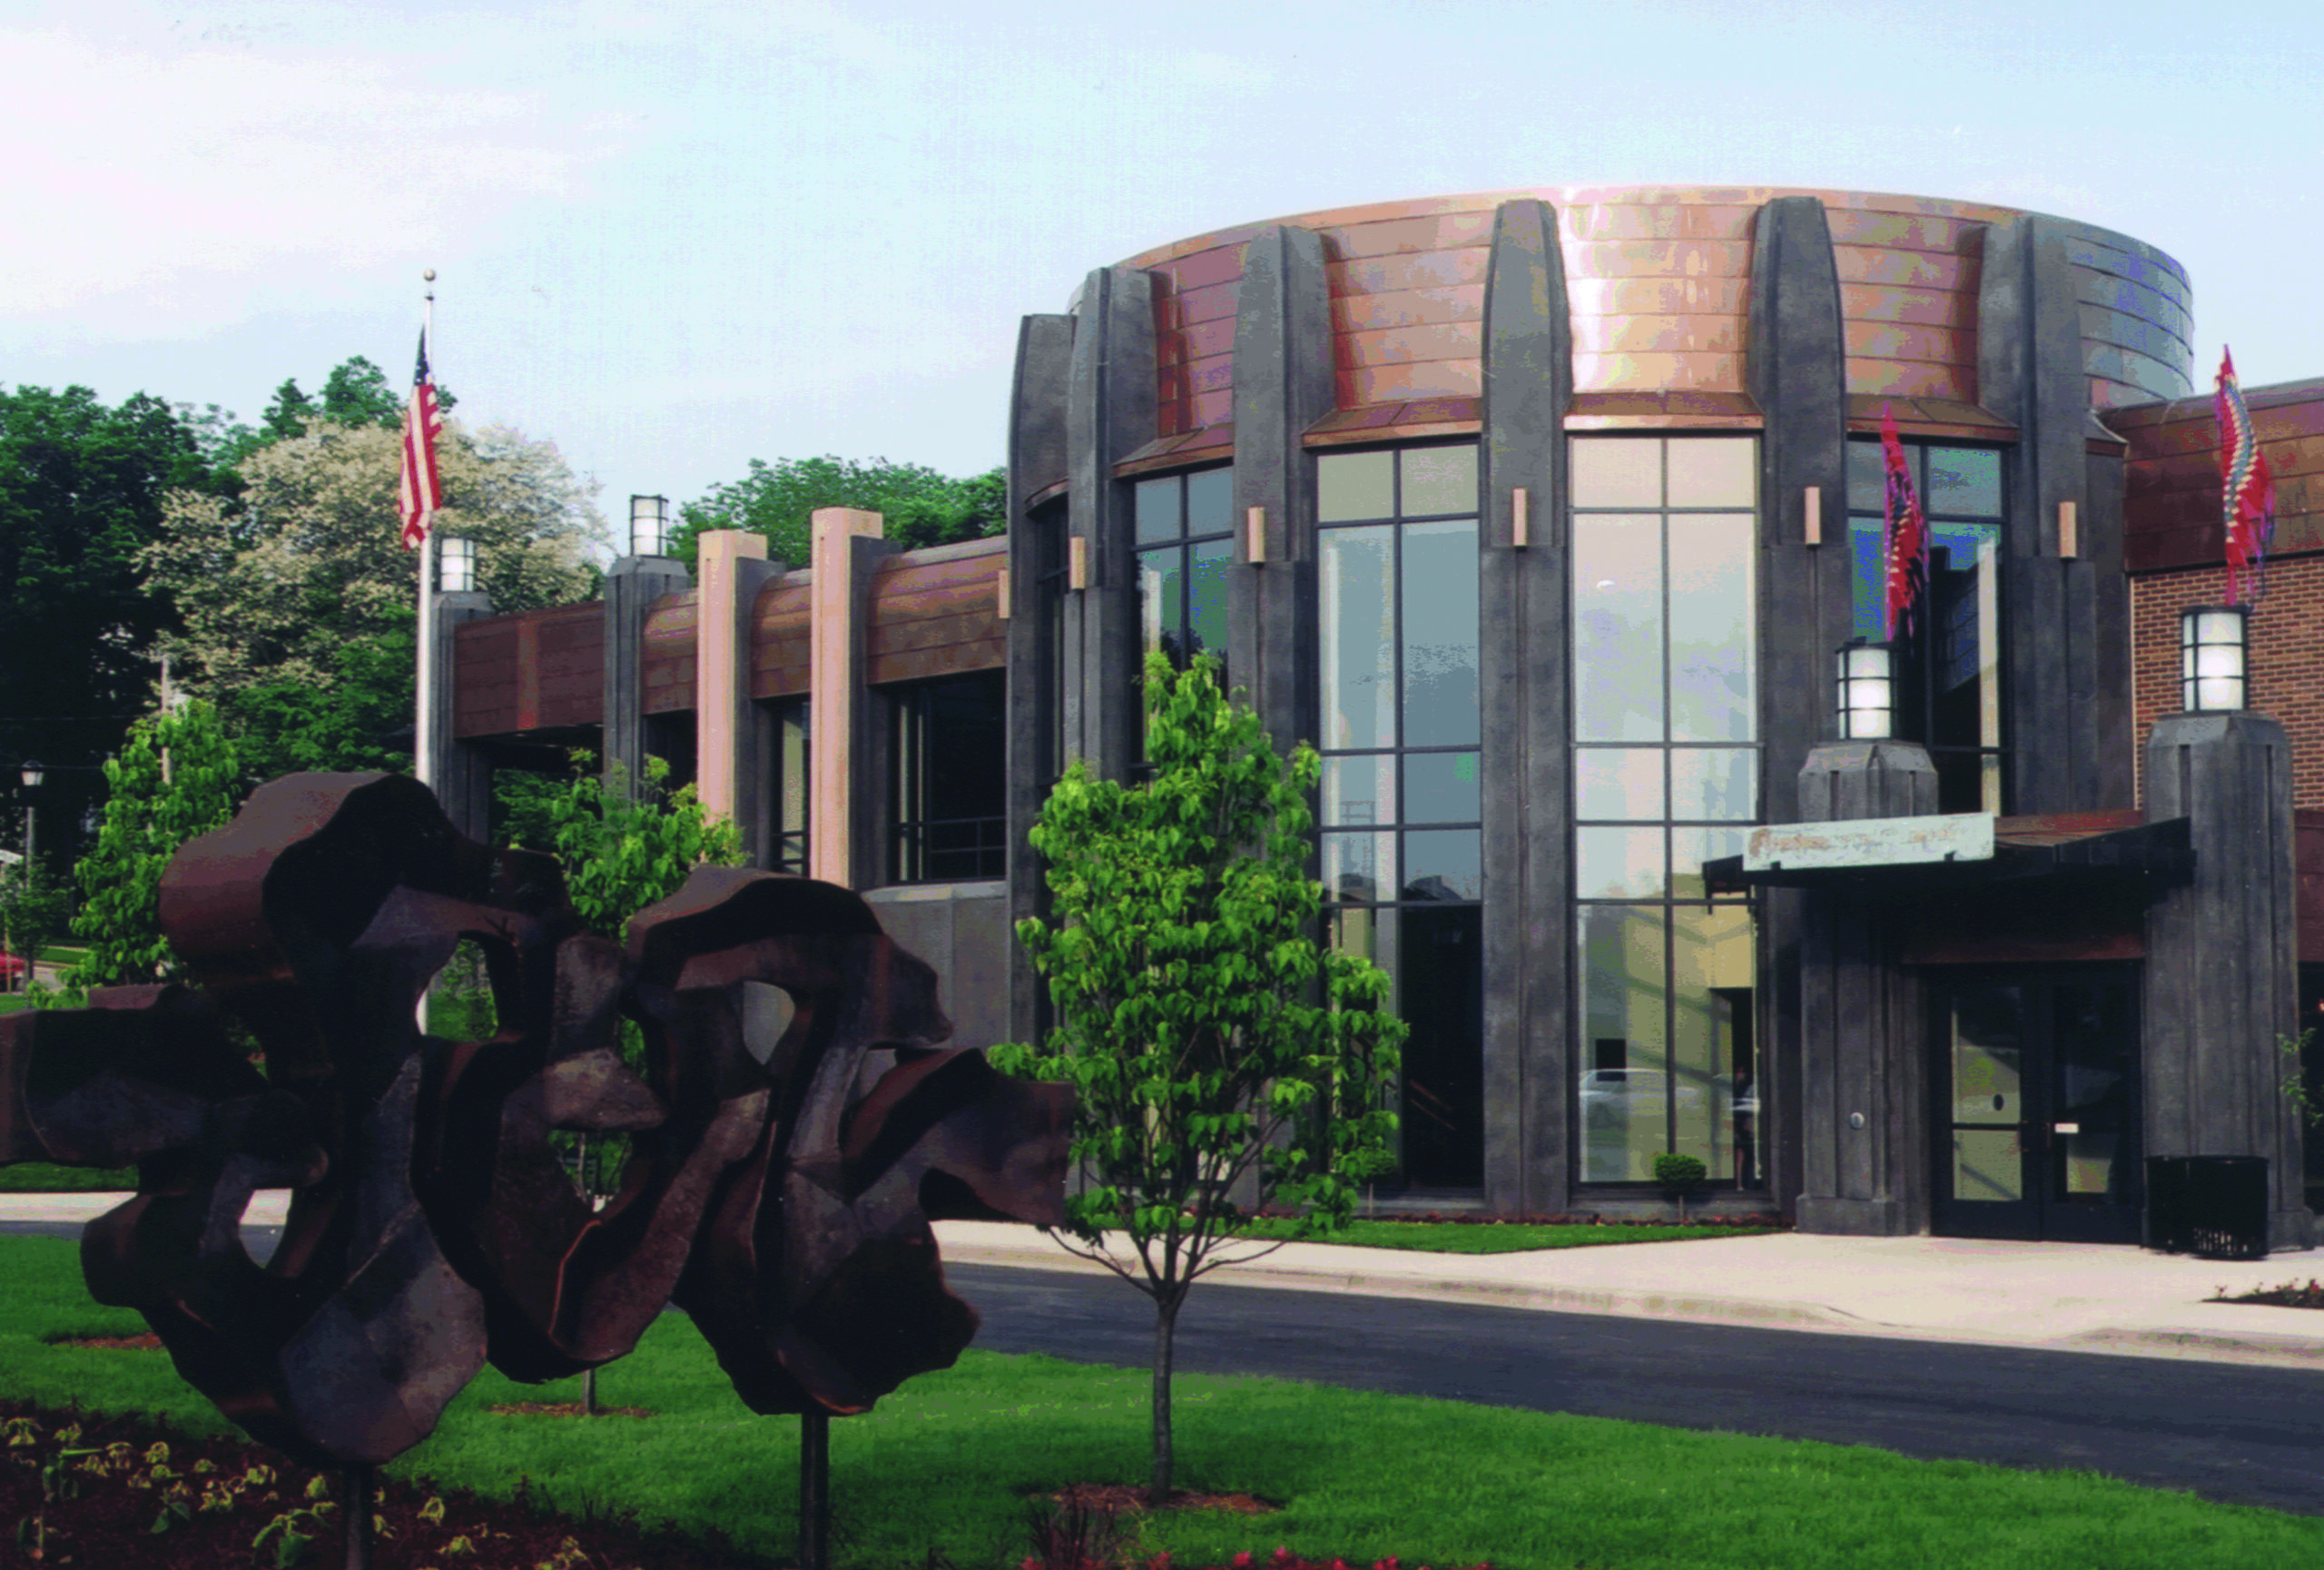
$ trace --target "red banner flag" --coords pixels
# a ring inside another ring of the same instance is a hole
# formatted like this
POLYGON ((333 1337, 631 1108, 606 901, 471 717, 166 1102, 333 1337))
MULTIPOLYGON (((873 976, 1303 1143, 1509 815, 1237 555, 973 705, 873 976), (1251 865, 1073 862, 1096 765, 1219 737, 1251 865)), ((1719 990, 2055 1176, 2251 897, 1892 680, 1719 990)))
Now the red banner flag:
POLYGON ((2259 444, 2228 351, 2223 347, 2215 402, 2219 430, 2228 606, 2240 604, 2240 575, 2248 568, 2251 573, 2254 599, 2263 590, 2265 558, 2274 526, 2274 490, 2271 469, 2259 444))
POLYGON ((401 542, 406 548, 415 548, 425 541, 433 514, 440 509, 440 487, 434 444, 443 427, 428 360, 425 331, 420 336, 415 378, 403 433, 400 484, 401 542))
POLYGON ((1893 641, 1900 626, 1908 636, 1917 625, 1919 605, 1927 593, 1929 539, 1925 517, 1912 480, 1891 411, 1884 405, 1882 433, 1886 476, 1886 636, 1893 641))

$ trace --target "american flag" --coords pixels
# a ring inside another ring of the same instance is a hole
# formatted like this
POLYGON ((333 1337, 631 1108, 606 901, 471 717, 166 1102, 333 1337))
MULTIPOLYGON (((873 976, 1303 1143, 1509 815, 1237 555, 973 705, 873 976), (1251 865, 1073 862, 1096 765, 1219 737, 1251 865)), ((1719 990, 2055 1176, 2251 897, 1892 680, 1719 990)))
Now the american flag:
POLYGON ((432 515, 441 508, 440 486, 434 443, 443 426, 428 361, 426 332, 423 329, 419 341, 416 371, 403 433, 400 486, 401 542, 408 550, 425 542, 432 515))
POLYGON ((1884 405, 1882 432, 1886 478, 1886 627, 1887 638, 1896 638, 1900 626, 1908 636, 1917 626, 1919 603, 1926 597, 1929 540, 1925 517, 1911 479, 1892 412, 1884 405))
POLYGON ((2220 437, 2228 605, 2240 604, 2240 576, 2247 568, 2251 572, 2254 599, 2263 590, 2265 557, 2273 534, 2274 481, 2267 458, 2260 452, 2249 411, 2240 388, 2230 354, 2223 346, 2222 361, 2217 377, 2216 410, 2220 437))

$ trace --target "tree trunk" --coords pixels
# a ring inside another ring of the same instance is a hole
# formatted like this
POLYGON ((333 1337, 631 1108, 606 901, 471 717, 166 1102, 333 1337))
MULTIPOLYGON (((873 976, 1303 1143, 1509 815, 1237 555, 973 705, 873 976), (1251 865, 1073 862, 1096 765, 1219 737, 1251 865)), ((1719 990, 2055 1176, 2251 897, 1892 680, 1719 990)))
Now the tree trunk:
POLYGON ((1149 1507, 1162 1508, 1172 1491, 1174 1461, 1171 1406, 1171 1382, 1176 1317, 1183 1302, 1185 1288, 1157 1296, 1152 1375, 1152 1453, 1148 1496, 1149 1507))

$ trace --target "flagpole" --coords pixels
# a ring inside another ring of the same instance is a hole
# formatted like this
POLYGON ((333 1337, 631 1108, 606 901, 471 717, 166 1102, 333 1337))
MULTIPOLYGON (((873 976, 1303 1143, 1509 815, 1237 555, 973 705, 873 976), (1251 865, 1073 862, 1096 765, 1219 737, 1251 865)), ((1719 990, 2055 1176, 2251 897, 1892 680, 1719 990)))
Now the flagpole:
MULTIPOLYGON (((414 774, 420 783, 433 788, 433 760, 428 744, 435 681, 435 649, 437 530, 433 518, 428 518, 419 552, 418 644, 415 731, 414 774)), ((435 269, 425 269, 424 339, 432 348, 435 269)))

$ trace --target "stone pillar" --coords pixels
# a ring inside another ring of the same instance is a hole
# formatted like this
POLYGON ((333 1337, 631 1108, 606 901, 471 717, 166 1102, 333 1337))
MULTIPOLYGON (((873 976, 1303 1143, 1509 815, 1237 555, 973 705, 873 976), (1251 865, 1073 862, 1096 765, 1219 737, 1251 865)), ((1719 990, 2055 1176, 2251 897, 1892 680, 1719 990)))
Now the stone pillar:
POLYGON ((696 780, 698 795, 707 816, 734 821, 743 837, 745 853, 754 865, 762 860, 760 795, 765 739, 760 733, 761 711, 751 696, 751 623, 760 588, 783 571, 783 564, 767 560, 765 538, 747 530, 706 530, 696 538, 700 580, 696 627, 696 780))
POLYGON ((872 697, 864 681, 865 636, 869 619, 871 576, 877 560, 897 548, 881 538, 882 515, 850 509, 822 509, 812 514, 811 658, 810 871, 812 876, 851 888, 878 881, 876 846, 868 843, 878 815, 862 809, 879 782, 865 778, 866 760, 877 753, 872 697))
POLYGON ((1228 685, 1245 688, 1281 755, 1317 735, 1313 674, 1301 654, 1316 648, 1314 467, 1304 447, 1304 432, 1334 407, 1334 378, 1328 289, 1321 236, 1311 231, 1275 225, 1258 232, 1247 242, 1236 317, 1234 398, 1236 562, 1230 578, 1228 685), (1254 508, 1261 513, 1264 561, 1254 561, 1248 519, 1254 508))
MULTIPOLYGON (((1758 634, 1764 822, 1791 822, 1807 815, 1797 792, 1813 748, 1837 736, 1832 652, 1848 638, 1853 621, 1846 509, 1846 353, 1836 262, 1826 210, 1818 198, 1800 195, 1768 201, 1755 219, 1747 365, 1748 384, 1764 418, 1760 449, 1760 518, 1763 572, 1758 634), (1807 491, 1816 489, 1820 543, 1807 539, 1807 491)), ((1758 947, 1762 1140, 1768 1180, 1779 1203, 1804 1191, 1800 992, 1787 983, 1802 953, 1802 902, 1797 891, 1776 889, 1761 901, 1758 947)))
POLYGON ((2092 508, 2090 438, 2108 436, 2091 413, 2071 228, 2061 220, 2031 214, 1987 228, 1982 264, 1977 327, 1979 400, 2019 428, 2019 442, 2005 468, 2009 512, 2003 578, 2004 687, 2011 729, 2019 741, 2008 754, 2008 810, 2020 814, 2065 812, 2113 806, 2132 797, 2128 597, 2114 511, 2092 508), (2074 503, 2083 538, 2073 558, 2060 556, 2060 505, 2074 503))
POLYGON ((643 682, 643 633, 647 616, 656 599, 691 588, 691 577, 675 559, 659 557, 625 557, 617 559, 606 576, 603 605, 606 628, 601 736, 601 775, 608 789, 632 790, 643 778, 646 751, 643 682))
POLYGON ((1554 208, 1534 199, 1502 203, 1496 217, 1484 305, 1480 604, 1482 778, 1522 781, 1519 789, 1486 791, 1482 833, 1484 875, 1485 1187, 1488 1206, 1498 1212, 1560 1213, 1570 1205, 1569 1098, 1576 1082, 1570 998, 1575 950, 1568 827, 1571 815, 1568 604, 1567 452, 1562 422, 1571 397, 1571 331, 1554 208), (1516 543, 1520 492, 1523 498, 1525 544, 1516 543))
POLYGON ((440 804, 458 832, 481 843, 488 841, 492 778, 491 763, 478 749, 458 740, 455 733, 458 674, 456 631, 459 626, 494 614, 490 597, 479 590, 438 594, 434 609, 436 680, 427 736, 422 743, 430 751, 428 775, 440 804))
POLYGON ((2145 750, 2148 821, 2188 818, 2195 863, 2191 882, 2163 893, 2148 909, 2143 982, 2142 1052, 2145 1150, 2149 1155, 2260 1155, 2270 1161, 2270 1249, 2312 1247, 2314 1224, 2303 1200, 2301 1127, 2283 1084, 2297 1069, 2278 1044, 2297 1031, 2297 913, 2290 746, 2279 722, 2250 712, 2174 714, 2156 722, 2145 750))
MULTIPOLYGON (((1800 1231, 1897 1236, 1927 1229, 1929 1160, 1921 1039, 1922 989, 1896 963, 1896 942, 1877 902, 1863 894, 1827 889, 1808 892, 1800 903, 1799 967, 1800 1068, 1798 1097, 1804 1171, 1795 1219, 1800 1231)), ((1929 815, 1937 807, 1937 778, 1925 749, 1917 744, 1887 740, 1827 743, 1813 749, 1797 781, 1801 822, 1827 822, 1929 815)))
POLYGON ((1084 587, 1067 590, 1063 624, 1067 645, 1064 718, 1068 755, 1086 758, 1102 778, 1123 779, 1131 765, 1138 737, 1137 606, 1128 489, 1114 477, 1115 465, 1155 437, 1157 400, 1152 280, 1141 270, 1107 267, 1089 273, 1077 306, 1068 370, 1066 430, 1070 541, 1083 556, 1084 587))
MULTIPOLYGON (((1027 836, 1041 807, 1052 768, 1051 729, 1063 696, 1053 676, 1061 627, 1054 597, 1064 592, 1041 581, 1046 564, 1029 513, 1029 499, 1068 475, 1067 408, 1075 323, 1070 316, 1026 316, 1020 327, 1013 387, 1007 462, 1008 577, 1006 769, 1009 828, 1006 920, 1011 935, 1017 920, 1044 915, 1048 909, 1041 861, 1027 836)), ((1007 1040, 1033 1043, 1039 1034, 1041 984, 1029 957, 1010 935, 1008 943, 1007 1040)))

